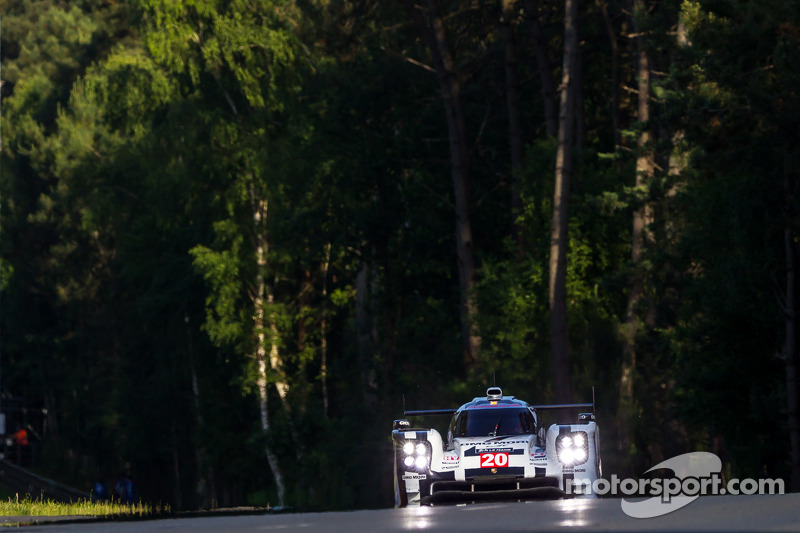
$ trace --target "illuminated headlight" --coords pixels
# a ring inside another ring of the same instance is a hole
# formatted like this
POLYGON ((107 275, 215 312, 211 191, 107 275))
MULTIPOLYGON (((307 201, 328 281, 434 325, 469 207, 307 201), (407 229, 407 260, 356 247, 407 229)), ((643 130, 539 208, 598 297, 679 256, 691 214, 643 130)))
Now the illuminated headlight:
POLYGON ((575 432, 557 436, 556 445, 557 456, 560 462, 566 466, 573 466, 585 463, 588 459, 588 435, 584 432, 575 432))
POLYGON ((559 456, 559 460, 563 463, 569 465, 573 464, 574 460, 574 450, 571 448, 565 448, 560 451, 559 456))
POLYGON ((425 471, 428 467, 431 454, 431 447, 428 441, 413 439, 409 439, 404 441, 401 448, 403 455, 403 465, 407 468, 421 471, 425 471))

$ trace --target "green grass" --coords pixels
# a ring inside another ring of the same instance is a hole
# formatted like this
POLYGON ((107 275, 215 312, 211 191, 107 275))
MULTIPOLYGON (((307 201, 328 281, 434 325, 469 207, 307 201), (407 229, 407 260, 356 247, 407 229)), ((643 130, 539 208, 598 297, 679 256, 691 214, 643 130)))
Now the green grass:
POLYGON ((142 503, 128 505, 117 502, 96 502, 85 500, 72 503, 63 503, 49 500, 25 498, 21 499, 17 496, 0 502, 0 516, 99 516, 110 517, 114 516, 127 517, 145 517, 154 515, 169 514, 170 510, 169 506, 154 506, 142 503))

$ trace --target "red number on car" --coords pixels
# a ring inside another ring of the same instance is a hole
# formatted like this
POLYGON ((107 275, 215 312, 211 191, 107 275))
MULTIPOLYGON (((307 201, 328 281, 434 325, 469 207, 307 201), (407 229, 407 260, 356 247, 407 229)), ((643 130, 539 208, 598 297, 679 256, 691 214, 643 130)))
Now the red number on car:
POLYGON ((480 468, 487 468, 504 467, 508 465, 509 459, 507 453, 485 453, 480 455, 480 468))

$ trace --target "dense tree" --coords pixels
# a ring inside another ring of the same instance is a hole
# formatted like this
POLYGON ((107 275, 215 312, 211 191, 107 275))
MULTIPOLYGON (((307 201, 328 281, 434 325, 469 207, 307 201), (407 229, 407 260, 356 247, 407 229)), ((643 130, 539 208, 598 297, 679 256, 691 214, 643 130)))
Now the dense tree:
POLYGON ((579 89, 577 76, 578 64, 578 3, 570 0, 565 2, 564 45, 558 135, 558 145, 556 158, 549 268, 549 297, 551 318, 550 335, 552 358, 554 393, 557 403, 569 403, 573 401, 571 363, 569 353, 566 278, 567 268, 566 258, 569 235, 568 225, 569 213, 570 185, 573 171, 573 151, 575 140, 576 102, 579 89))
MULTIPOLYGON (((685 273, 680 291, 691 296, 678 309, 674 330, 684 371, 676 376, 680 398, 690 398, 699 393, 698 382, 705 381, 709 390, 716 389, 705 401, 729 401, 730 412, 754 428, 774 419, 766 411, 786 412, 787 395, 773 393, 793 389, 775 370, 792 357, 787 334, 792 317, 775 301, 790 301, 790 251, 784 245, 786 225, 794 226, 793 208, 786 209, 793 197, 785 195, 787 176, 790 191, 794 190, 793 174, 784 170, 794 157, 797 133, 791 123, 797 115, 797 94, 790 87, 795 77, 797 12, 787 3, 780 3, 765 11, 737 1, 714 4, 684 3, 683 12, 689 46, 685 47, 675 61, 675 84, 666 86, 663 94, 681 116, 677 123, 685 135, 682 149, 689 150, 690 161, 675 199, 681 211, 677 254, 685 273), (702 331, 713 332, 712 336, 696 336, 702 331), (696 347, 687 350, 687 340, 696 347), (706 344, 713 337, 714 348, 706 344)), ((741 469, 754 474, 760 468, 786 476, 791 463, 789 448, 769 450, 771 440, 762 432, 750 446, 742 446, 741 426, 692 401, 682 406, 695 425, 703 414, 715 420, 703 432, 710 438, 717 438, 717 448, 741 469), (771 453, 784 459, 768 465, 763 459, 771 453), (758 466, 752 462, 753 451, 760 457, 758 466)))
POLYGON ((470 368, 478 362, 480 353, 480 339, 477 326, 477 313, 475 291, 475 266, 471 216, 470 185, 472 172, 469 151, 470 140, 467 133, 466 118, 462 100, 462 77, 456 68, 456 60, 449 44, 443 17, 435 1, 431 0, 423 7, 411 2, 406 2, 407 9, 430 52, 440 88, 448 129, 454 197, 456 246, 461 298, 460 308, 462 339, 465 364, 470 368))
POLYGON ((386 423, 406 408, 454 405, 495 381, 509 393, 541 401, 586 400, 596 386, 606 472, 637 475, 670 454, 705 448, 721 455, 729 475, 800 477, 796 328, 798 86, 800 26, 795 2, 780 0, 768 8, 739 0, 705 2, 480 0, 471 3, 289 0, 165 2, 11 0, 2 2, 2 211, 1 407, 13 423, 29 423, 41 439, 40 470, 81 486, 128 469, 136 477, 142 497, 186 509, 246 503, 326 507, 384 506, 392 502, 386 423))

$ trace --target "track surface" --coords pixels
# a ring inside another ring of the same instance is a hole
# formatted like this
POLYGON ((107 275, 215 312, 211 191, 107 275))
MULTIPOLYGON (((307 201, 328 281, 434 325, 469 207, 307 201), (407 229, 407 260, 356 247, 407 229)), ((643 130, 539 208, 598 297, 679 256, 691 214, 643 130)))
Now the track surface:
POLYGON ((239 533, 283 531, 322 532, 373 532, 429 531, 462 533, 471 532, 515 532, 580 530, 585 531, 800 531, 800 493, 786 495, 720 496, 701 497, 685 507, 667 515, 648 519, 632 519, 622 512, 619 499, 542 501, 431 507, 319 513, 282 513, 241 516, 210 517, 124 522, 88 522, 66 524, 56 522, 44 525, 29 525, 23 528, 26 533, 97 532, 125 533, 144 532, 195 533, 228 532, 239 533))

